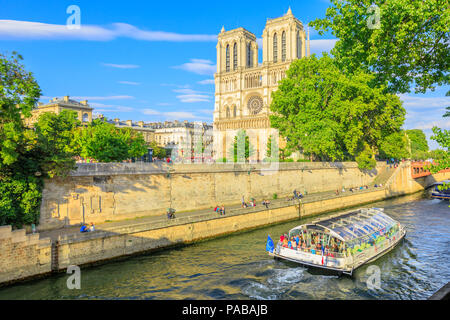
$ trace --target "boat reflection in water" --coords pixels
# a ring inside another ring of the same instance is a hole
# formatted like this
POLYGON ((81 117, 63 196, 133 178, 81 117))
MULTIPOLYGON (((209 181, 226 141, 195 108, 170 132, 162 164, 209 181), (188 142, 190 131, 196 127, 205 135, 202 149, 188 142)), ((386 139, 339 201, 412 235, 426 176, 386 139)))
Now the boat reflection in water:
POLYGON ((282 235, 275 248, 272 239, 268 237, 266 249, 273 257, 295 262, 310 267, 314 267, 329 270, 343 274, 352 275, 353 271, 359 267, 378 258, 393 249, 406 234, 404 227, 399 223, 384 213, 382 208, 362 208, 355 211, 348 212, 320 220, 316 220, 308 224, 298 226, 290 230, 288 235, 282 235))

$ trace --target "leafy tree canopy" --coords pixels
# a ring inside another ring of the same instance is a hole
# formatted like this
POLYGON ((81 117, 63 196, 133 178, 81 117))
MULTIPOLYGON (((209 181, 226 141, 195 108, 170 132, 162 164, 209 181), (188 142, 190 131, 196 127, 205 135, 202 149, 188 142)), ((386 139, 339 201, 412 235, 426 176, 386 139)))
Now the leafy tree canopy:
POLYGON ((234 142, 229 151, 229 157, 235 162, 241 162, 248 161, 251 156, 254 155, 255 151, 253 145, 250 143, 249 136, 247 135, 245 130, 239 130, 234 138, 234 142))
POLYGON ((21 152, 24 152, 29 147, 27 137, 22 120, 22 116, 27 117, 31 115, 30 111, 38 101, 41 91, 31 72, 26 71, 21 63, 22 57, 14 52, 9 56, 0 53, 0 170, 6 165, 14 163, 19 157, 21 152))
POLYGON ((450 50, 448 45, 450 18, 450 13, 448 0, 430 0, 422 1, 400 0, 331 0, 331 6, 327 9, 325 18, 317 19, 310 23, 321 34, 328 30, 339 39, 331 53, 335 56, 340 67, 345 72, 352 73, 361 68, 367 71, 374 72, 375 76, 372 80, 373 85, 384 85, 388 83, 387 91, 395 93, 403 93, 410 92, 411 85, 415 85, 415 92, 425 92, 429 89, 434 90, 436 85, 444 85, 449 83, 450 50))
POLYGON ((308 58, 300 59, 291 63, 286 78, 280 81, 278 89, 272 95, 271 110, 275 113, 270 116, 271 126, 279 129, 280 134, 287 138, 287 147, 293 151, 302 148, 304 152, 322 160, 342 160, 350 158, 354 159, 362 153, 366 155, 370 153, 373 158, 379 143, 387 136, 400 130, 405 118, 405 111, 398 96, 390 94, 385 94, 383 86, 372 88, 369 84, 373 80, 374 75, 359 71, 350 76, 343 74, 330 56, 325 53, 320 59, 313 55, 308 58))
POLYGON ((139 157, 143 155, 147 152, 147 147, 145 141, 140 133, 136 132, 129 128, 117 128, 112 124, 100 119, 94 119, 87 127, 78 129, 76 133, 76 142, 79 146, 80 150, 80 155, 85 158, 93 158, 100 162, 119 162, 134 157, 139 157))
POLYGON ((392 158, 397 159, 409 158, 410 154, 408 151, 408 144, 407 135, 402 131, 398 132, 395 132, 389 135, 382 140, 379 146, 379 153, 380 157, 384 159, 388 159, 392 158))

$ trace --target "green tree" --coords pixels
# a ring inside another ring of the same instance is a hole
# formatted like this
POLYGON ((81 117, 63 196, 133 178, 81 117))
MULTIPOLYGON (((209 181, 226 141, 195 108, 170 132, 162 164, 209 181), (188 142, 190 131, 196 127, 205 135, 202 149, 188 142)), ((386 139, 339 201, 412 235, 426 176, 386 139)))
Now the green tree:
POLYGON ((253 147, 245 130, 239 130, 234 138, 233 144, 229 151, 229 158, 234 159, 231 161, 237 162, 241 162, 248 161, 251 156, 254 155, 255 151, 253 147))
POLYGON ((166 157, 166 150, 163 148, 159 147, 156 141, 152 141, 150 144, 150 148, 154 149, 153 150, 153 156, 159 158, 157 159, 162 159, 166 157))
POLYGON ((41 159, 42 165, 42 170, 50 177, 66 175, 69 171, 75 169, 75 163, 74 156, 79 155, 79 146, 76 145, 74 133, 76 128, 81 124, 77 116, 76 112, 68 110, 64 110, 59 114, 48 112, 42 113, 39 117, 37 122, 34 124, 36 136, 36 147, 34 152, 38 154, 41 159))
POLYGON ((117 128, 112 124, 100 119, 95 119, 85 128, 79 128, 76 135, 76 139, 80 149, 80 155, 85 158, 93 158, 100 162, 118 162, 135 157, 139 157, 143 155, 147 152, 147 147, 145 141, 140 133, 136 133, 130 128, 117 128))
POLYGON ((445 152, 439 160, 437 160, 437 164, 431 166, 430 169, 431 172, 436 173, 444 169, 450 168, 450 130, 447 130, 436 127, 433 127, 432 130, 434 134, 431 139, 436 141, 445 152))
POLYGON ((25 129, 22 117, 29 117, 32 109, 39 99, 41 91, 31 72, 26 71, 24 67, 21 63, 22 56, 14 52, 9 56, 0 53, 0 171, 6 166, 11 164, 18 160, 20 154, 30 149, 29 138, 25 129))
POLYGON ((361 68, 367 71, 374 72, 375 76, 372 80, 373 85, 383 85, 388 84, 387 89, 391 93, 403 92, 410 92, 410 86, 415 84, 415 91, 424 93, 429 89, 434 90, 436 85, 444 85, 449 83, 448 71, 450 64, 450 59, 448 41, 449 37, 450 13, 448 0, 433 0, 421 1, 399 0, 331 0, 331 6, 327 9, 325 18, 319 18, 310 23, 321 35, 328 30, 339 39, 331 52, 344 72, 351 74, 361 68))
POLYGON ((40 89, 31 72, 26 71, 21 63, 23 59, 20 55, 13 52, 10 56, 0 54, 0 225, 10 224, 17 228, 25 224, 37 222, 39 218, 39 209, 41 201, 41 195, 43 184, 43 177, 39 176, 41 163, 38 155, 33 152, 36 144, 34 132, 24 127, 23 118, 31 116, 31 110, 39 99, 40 89))
POLYGON ((423 159, 424 155, 426 159, 426 156, 427 152, 428 154, 429 148, 425 133, 422 130, 418 129, 413 129, 411 130, 406 130, 407 135, 411 143, 411 158, 414 159, 423 159))
MULTIPOLYGON (((359 71, 350 76, 343 74, 330 56, 324 53, 323 57, 319 59, 314 55, 308 58, 296 60, 292 62, 287 72, 287 77, 280 81, 278 89, 272 95, 271 111, 275 114, 270 116, 271 126, 279 129, 280 134, 287 138, 287 149, 296 150, 300 148, 306 153, 323 161, 351 159, 363 159, 362 153, 366 154, 370 151, 372 159, 381 140, 393 133, 399 131, 404 121, 405 111, 398 96, 390 94, 385 94, 383 86, 372 88, 369 84, 373 80, 374 75, 359 71)), ((367 167, 366 162, 363 167, 367 167)))
POLYGON ((397 159, 409 158, 410 154, 408 151, 408 144, 407 135, 402 131, 398 132, 395 132, 386 137, 380 142, 379 149, 379 153, 380 157, 384 159, 388 159, 392 158, 397 159))
POLYGON ((269 162, 274 161, 279 161, 279 154, 273 154, 274 151, 277 150, 280 152, 278 144, 276 139, 274 139, 273 135, 270 135, 268 138, 267 144, 266 157, 265 161, 269 162))

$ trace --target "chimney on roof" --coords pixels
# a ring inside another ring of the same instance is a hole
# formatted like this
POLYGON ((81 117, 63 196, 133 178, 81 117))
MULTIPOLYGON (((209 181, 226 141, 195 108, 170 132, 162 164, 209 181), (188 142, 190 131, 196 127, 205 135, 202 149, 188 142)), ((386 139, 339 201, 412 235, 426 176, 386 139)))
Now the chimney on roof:
POLYGON ((69 102, 69 96, 64 96, 64 100, 65 102, 69 102))
POLYGON ((183 121, 184 124, 188 124, 188 121, 186 120, 183 121))
POLYGON ((127 127, 128 126, 132 126, 132 120, 126 120, 127 127))
POLYGON ((144 122, 143 121, 139 121, 138 123, 139 127, 142 127, 140 128, 144 127, 144 122))
POLYGON ((80 102, 81 104, 87 106, 88 104, 88 100, 84 100, 80 102))

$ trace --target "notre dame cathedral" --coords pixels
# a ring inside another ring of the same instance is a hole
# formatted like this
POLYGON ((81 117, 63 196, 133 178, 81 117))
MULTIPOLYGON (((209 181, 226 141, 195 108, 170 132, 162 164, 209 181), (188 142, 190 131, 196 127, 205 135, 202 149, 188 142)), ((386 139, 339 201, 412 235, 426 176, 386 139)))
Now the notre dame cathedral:
POLYGON ((249 160, 263 160, 266 156, 266 147, 268 139, 275 129, 270 128, 269 114, 270 114, 271 93, 277 89, 278 81, 285 77, 285 73, 292 61, 310 55, 309 37, 306 33, 302 22, 293 16, 290 7, 288 11, 283 17, 267 20, 262 36, 262 64, 258 63, 258 46, 256 36, 242 27, 228 31, 223 28, 218 36, 217 51, 217 72, 215 76, 214 142, 215 159, 227 158, 237 131, 241 129, 246 131, 255 152, 249 160))

